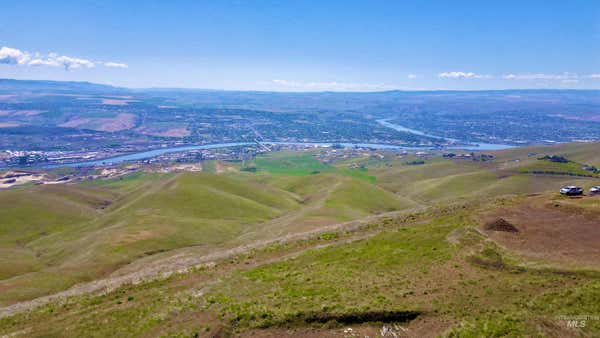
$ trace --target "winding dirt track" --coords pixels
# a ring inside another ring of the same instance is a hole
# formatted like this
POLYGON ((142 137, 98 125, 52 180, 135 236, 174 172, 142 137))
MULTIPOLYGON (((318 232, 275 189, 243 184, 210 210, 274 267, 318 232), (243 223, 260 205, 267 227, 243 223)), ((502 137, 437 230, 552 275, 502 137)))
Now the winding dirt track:
POLYGON ((263 240, 258 240, 249 244, 216 251, 205 255, 179 254, 155 261, 150 265, 136 271, 117 276, 112 276, 91 282, 78 284, 64 291, 23 302, 0 308, 0 319, 21 312, 26 311, 51 302, 63 300, 69 297, 98 292, 108 292, 126 284, 134 284, 159 278, 165 278, 174 273, 184 272, 188 269, 196 266, 226 259, 254 249, 265 247, 277 243, 283 243, 313 238, 324 232, 339 231, 355 231, 359 230, 372 221, 418 212, 424 210, 423 208, 397 211, 370 216, 362 219, 330 225, 304 232, 289 234, 278 238, 263 240))

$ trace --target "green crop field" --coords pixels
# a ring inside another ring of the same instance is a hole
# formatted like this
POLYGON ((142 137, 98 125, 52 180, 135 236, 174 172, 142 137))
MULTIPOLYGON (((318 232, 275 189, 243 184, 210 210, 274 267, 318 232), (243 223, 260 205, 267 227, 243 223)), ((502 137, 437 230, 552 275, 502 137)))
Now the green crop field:
POLYGON ((312 175, 322 173, 337 173, 343 175, 365 180, 374 183, 377 177, 369 174, 368 168, 362 168, 350 169, 346 167, 342 167, 343 162, 336 166, 323 163, 314 157, 314 152, 308 152, 297 153, 291 152, 281 152, 279 153, 272 153, 260 156, 256 159, 245 164, 244 170, 260 173, 266 173, 293 176, 297 176, 312 175))
POLYGON ((297 154, 284 152, 284 153, 265 155, 258 158, 254 161, 254 163, 258 171, 264 171, 275 174, 296 175, 306 175, 321 172, 329 172, 335 169, 328 165, 322 163, 316 159, 309 153, 299 155, 297 154))

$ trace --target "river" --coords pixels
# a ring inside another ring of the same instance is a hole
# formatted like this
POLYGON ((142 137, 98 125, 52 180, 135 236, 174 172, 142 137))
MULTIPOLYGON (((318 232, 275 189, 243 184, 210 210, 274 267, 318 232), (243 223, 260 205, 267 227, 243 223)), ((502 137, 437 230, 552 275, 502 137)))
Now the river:
POLYGON ((441 140, 453 142, 456 143, 465 144, 467 145, 443 147, 446 149, 479 150, 498 150, 514 148, 515 146, 504 144, 485 143, 477 142, 476 143, 449 138, 447 138, 435 135, 405 127, 401 125, 390 123, 388 119, 381 119, 376 121, 381 125, 398 131, 399 131, 441 140))
MULTIPOLYGON (((213 149, 252 145, 256 144, 256 142, 234 142, 230 143, 221 143, 163 148, 139 152, 108 158, 70 163, 48 165, 43 167, 47 168, 64 167, 68 167, 91 166, 107 164, 115 164, 130 161, 134 161, 152 158, 161 155, 170 153, 194 150, 213 149)), ((265 141, 261 144, 270 145, 288 145, 324 147, 334 144, 339 144, 345 147, 358 147, 378 149, 399 150, 430 150, 436 148, 428 147, 409 147, 385 144, 361 143, 313 142, 275 142, 265 141)), ((511 148, 514 146, 505 145, 481 143, 477 145, 449 147, 444 149, 479 150, 497 150, 511 148)))

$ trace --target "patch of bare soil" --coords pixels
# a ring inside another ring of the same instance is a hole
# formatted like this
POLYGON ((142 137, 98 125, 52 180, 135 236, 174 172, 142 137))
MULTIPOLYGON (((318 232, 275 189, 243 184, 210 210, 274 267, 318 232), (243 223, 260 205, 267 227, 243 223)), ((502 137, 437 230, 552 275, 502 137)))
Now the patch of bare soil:
POLYGON ((136 102, 135 100, 131 100, 115 99, 102 99, 102 104, 107 105, 121 106, 125 106, 129 104, 131 102, 136 102))
POLYGON ((188 136, 190 135, 190 131, 186 127, 182 127, 180 128, 175 128, 169 129, 159 134, 158 136, 171 137, 183 137, 188 136))
POLYGON ((60 127, 75 128, 84 126, 88 129, 111 132, 119 131, 129 129, 133 127, 135 123, 136 116, 134 114, 126 113, 121 113, 116 116, 112 118, 80 118, 72 119, 66 122, 59 125, 60 127))
POLYGON ((192 133, 188 129, 187 125, 168 129, 153 128, 151 127, 140 127, 135 130, 141 134, 146 135, 165 137, 185 137, 190 135, 192 133))
POLYGON ((92 120, 88 118, 75 118, 77 119, 72 119, 66 122, 59 125, 61 127, 71 128, 75 128, 87 123, 88 123, 92 120))
POLYGON ((112 132, 124 130, 132 128, 134 126, 136 117, 134 114, 126 113, 122 113, 113 118, 97 119, 100 123, 99 127, 95 128, 95 130, 112 132))
POLYGON ((347 325, 332 328, 320 327, 271 328, 267 329, 257 329, 244 332, 239 336, 244 337, 263 338, 270 337, 310 337, 314 338, 339 337, 398 337, 435 337, 440 335, 450 327, 451 323, 443 320, 438 317, 432 317, 424 316, 409 322, 393 323, 371 323, 347 325))
MULTIPOLYGON (((501 218, 518 229, 518 232, 495 231, 484 225, 484 230, 488 236, 503 246, 524 255, 535 258, 578 266, 600 267, 600 211, 596 213, 585 212, 573 207, 563 208, 543 200, 548 197, 543 195, 526 199, 521 205, 497 210, 492 216, 498 219, 501 218)), ((505 228, 509 225, 503 223, 493 225, 505 228)))
POLYGON ((217 174, 228 173, 236 171, 237 170, 233 167, 229 165, 228 165, 222 161, 219 160, 215 162, 215 173, 217 174))
POLYGON ((509 222, 502 218, 499 218, 494 220, 490 221, 485 224, 484 229, 490 231, 515 232, 520 231, 513 225, 509 222))

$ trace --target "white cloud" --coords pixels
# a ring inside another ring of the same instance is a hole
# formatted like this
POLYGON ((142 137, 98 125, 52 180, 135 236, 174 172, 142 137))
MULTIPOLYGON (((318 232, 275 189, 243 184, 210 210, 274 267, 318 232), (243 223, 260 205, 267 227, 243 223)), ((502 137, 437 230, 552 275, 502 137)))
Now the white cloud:
POLYGON ((572 84, 579 83, 579 80, 577 79, 565 79, 560 81, 562 82, 560 83, 568 84, 572 84))
POLYGON ((416 79, 417 77, 418 76, 414 74, 410 74, 406 77, 408 77, 408 79, 416 79))
POLYGON ((578 75, 573 73, 552 74, 536 73, 529 73, 525 74, 507 74, 502 76, 502 78, 510 80, 550 80, 569 81, 578 79, 578 75))
POLYGON ((20 51, 20 50, 3 46, 0 50, 0 64, 18 64, 20 65, 25 64, 29 61, 31 57, 28 53, 20 51))
POLYGON ((103 62, 104 66, 111 68, 128 68, 128 65, 123 63, 109 62, 103 62))
POLYGON ((390 90, 397 89, 397 87, 391 85, 380 83, 381 84, 339 82, 334 81, 330 82, 303 82, 284 80, 272 80, 272 83, 282 87, 298 90, 305 90, 338 91, 369 91, 390 90))
POLYGON ((596 74, 589 74, 587 77, 594 79, 600 79, 600 73, 596 74))
POLYGON ((451 72, 443 72, 438 74, 439 77, 445 79, 486 79, 494 77, 491 75, 483 74, 479 74, 471 72, 453 71, 451 72))
POLYGON ((41 66, 62 67, 66 70, 82 68, 91 68, 95 67, 95 62, 90 60, 59 55, 55 53, 51 53, 45 58, 37 58, 29 62, 28 65, 33 66, 41 66))
POLYGON ((30 53, 22 51, 18 49, 6 47, 2 47, 0 50, 0 63, 27 66, 37 66, 60 67, 64 68, 66 70, 84 68, 93 68, 98 64, 113 68, 127 68, 127 64, 112 62, 106 62, 94 61, 86 59, 60 55, 56 53, 50 53, 46 56, 40 56, 37 52, 33 58, 30 53))
POLYGON ((58 64, 52 61, 44 59, 36 58, 27 63, 29 64, 27 65, 34 66, 59 66, 58 64))

